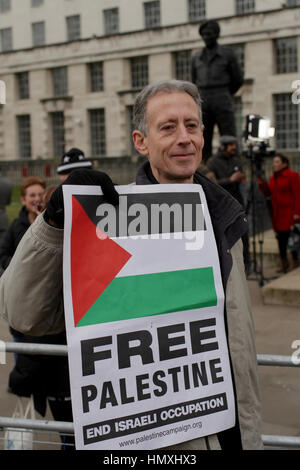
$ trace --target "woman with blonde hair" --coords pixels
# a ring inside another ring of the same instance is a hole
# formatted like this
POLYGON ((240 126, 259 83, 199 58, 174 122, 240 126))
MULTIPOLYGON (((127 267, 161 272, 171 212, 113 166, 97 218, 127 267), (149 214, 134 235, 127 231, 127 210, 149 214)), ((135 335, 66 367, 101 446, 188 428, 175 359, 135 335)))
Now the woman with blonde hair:
POLYGON ((33 176, 23 180, 21 187, 20 195, 22 206, 18 217, 11 224, 4 237, 0 247, 0 263, 2 270, 5 270, 9 264, 12 257, 20 241, 30 225, 33 223, 36 218, 41 212, 42 208, 41 205, 43 196, 45 192, 46 186, 45 180, 39 177, 33 176))
MULTIPOLYGON (((17 396, 28 397, 33 396, 36 411, 45 417, 48 402, 51 412, 56 421, 73 421, 70 396, 68 361, 66 357, 31 355, 17 353, 15 365, 9 376, 8 390, 17 396)), ((0 260, 3 270, 7 268, 24 234, 37 217, 45 208, 47 202, 56 187, 46 188, 46 182, 40 177, 27 177, 21 185, 21 196, 22 208, 18 217, 11 225, 0 248, 0 260)), ((65 332, 43 336, 34 336, 25 335, 10 327, 10 332, 16 342, 33 343, 66 344, 65 332)), ((74 436, 66 436, 61 434, 62 450, 74 450, 74 436)), ((33 290, 35 286, 33 285, 32 290, 27 292, 27 296, 34 296, 33 290)))

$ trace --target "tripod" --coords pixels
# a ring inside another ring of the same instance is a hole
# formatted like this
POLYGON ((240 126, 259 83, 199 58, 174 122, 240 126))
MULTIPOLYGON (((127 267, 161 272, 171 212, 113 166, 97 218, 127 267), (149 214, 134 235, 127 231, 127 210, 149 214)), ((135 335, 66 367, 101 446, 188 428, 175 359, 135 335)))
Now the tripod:
MULTIPOLYGON (((262 171, 261 163, 262 159, 257 157, 257 156, 253 150, 253 146, 251 142, 248 147, 248 153, 247 157, 250 161, 251 172, 250 185, 250 189, 247 200, 246 211, 248 217, 251 208, 252 210, 251 214, 252 236, 253 272, 256 276, 256 281, 258 279, 259 286, 261 287, 264 285, 264 281, 270 280, 264 277, 263 264, 263 249, 264 237, 263 224, 261 223, 260 229, 261 230, 257 231, 257 199, 255 195, 255 191, 256 185, 255 186, 257 172, 261 173, 262 171), (259 244, 259 268, 258 266, 257 247, 256 243, 257 239, 259 244)), ((260 217, 260 221, 262 222, 262 217, 260 217)), ((252 278, 247 278, 250 280, 252 278)))

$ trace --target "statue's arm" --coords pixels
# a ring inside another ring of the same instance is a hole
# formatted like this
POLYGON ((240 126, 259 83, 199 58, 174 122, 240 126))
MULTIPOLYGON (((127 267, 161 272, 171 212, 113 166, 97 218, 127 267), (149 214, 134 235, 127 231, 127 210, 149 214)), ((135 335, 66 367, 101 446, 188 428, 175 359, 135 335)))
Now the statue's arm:
POLYGON ((191 79, 192 83, 196 84, 197 73, 196 69, 195 60, 195 55, 194 55, 191 60, 191 79))
POLYGON ((233 51, 230 51, 229 57, 228 66, 230 77, 230 91, 232 95, 236 93, 242 85, 244 80, 243 73, 236 57, 233 51))

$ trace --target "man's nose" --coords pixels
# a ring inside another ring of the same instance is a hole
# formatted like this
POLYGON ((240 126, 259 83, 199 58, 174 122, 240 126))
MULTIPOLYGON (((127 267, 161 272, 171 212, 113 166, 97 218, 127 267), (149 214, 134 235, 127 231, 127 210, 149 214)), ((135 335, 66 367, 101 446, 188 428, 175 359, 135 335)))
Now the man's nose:
POLYGON ((178 127, 178 143, 181 144, 185 144, 185 145, 190 143, 191 139, 190 135, 186 127, 186 126, 183 125, 178 127))

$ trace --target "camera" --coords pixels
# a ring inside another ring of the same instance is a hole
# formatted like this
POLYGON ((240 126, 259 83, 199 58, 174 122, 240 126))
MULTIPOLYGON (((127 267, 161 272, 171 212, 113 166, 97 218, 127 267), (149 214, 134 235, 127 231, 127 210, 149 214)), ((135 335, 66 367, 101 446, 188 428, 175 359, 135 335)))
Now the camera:
POLYGON ((274 137, 275 133, 275 128, 270 126, 270 120, 259 115, 254 114, 250 114, 246 116, 246 127, 244 133, 244 137, 246 141, 256 141, 260 142, 265 141, 272 137, 274 137))
POLYGON ((269 144, 266 142, 259 142, 259 143, 251 148, 250 152, 249 149, 242 152, 242 155, 249 159, 251 159, 255 164, 257 172, 260 172, 262 168, 262 164, 265 158, 271 158, 275 156, 275 150, 269 147, 269 144))
POLYGON ((38 211, 41 212, 42 212, 43 208, 42 204, 39 202, 38 202, 36 206, 38 211))
POLYGON ((248 150, 241 152, 245 157, 251 159, 255 165, 257 173, 260 173, 262 169, 262 164, 264 159, 270 157, 274 157, 275 153, 274 149, 270 148, 268 140, 275 135, 275 129, 270 126, 270 120, 259 115, 254 114, 250 114, 246 116, 246 125, 244 133, 244 137, 248 145, 248 150))

